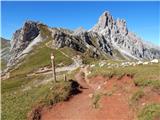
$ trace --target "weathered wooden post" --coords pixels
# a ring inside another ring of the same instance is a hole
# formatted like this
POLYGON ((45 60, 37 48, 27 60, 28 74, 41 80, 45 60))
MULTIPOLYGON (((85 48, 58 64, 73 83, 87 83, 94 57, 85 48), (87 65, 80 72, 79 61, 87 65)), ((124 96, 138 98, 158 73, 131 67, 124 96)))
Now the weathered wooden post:
POLYGON ((64 81, 67 81, 67 78, 65 73, 64 76, 64 81))
POLYGON ((55 57, 53 53, 51 53, 51 57, 52 69, 52 73, 54 82, 56 82, 56 77, 55 64, 55 57))

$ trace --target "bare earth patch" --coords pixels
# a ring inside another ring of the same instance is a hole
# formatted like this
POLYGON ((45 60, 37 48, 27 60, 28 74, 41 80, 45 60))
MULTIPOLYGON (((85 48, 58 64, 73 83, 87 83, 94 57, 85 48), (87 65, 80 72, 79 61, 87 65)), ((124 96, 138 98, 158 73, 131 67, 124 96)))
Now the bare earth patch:
MULTIPOLYGON (((68 101, 63 102, 55 104, 51 109, 46 109, 42 111, 42 120, 134 120, 136 117, 136 112, 130 104, 130 99, 134 92, 140 88, 136 86, 135 86, 133 81, 133 77, 129 75, 125 75, 119 78, 115 77, 108 78, 100 76, 95 77, 89 79, 89 83, 85 82, 83 74, 79 73, 75 75, 75 77, 81 86, 82 83, 82 86, 87 86, 86 88, 82 88, 81 90, 82 92, 74 96, 68 101), (98 100, 97 98, 96 104, 98 104, 98 108, 94 108, 93 105, 93 95, 96 93, 100 93, 100 96, 98 100)), ((138 105, 143 106, 148 103, 155 102, 160 102, 160 98, 158 94, 154 92, 147 88, 143 90, 149 94, 143 96, 138 102, 138 105)))

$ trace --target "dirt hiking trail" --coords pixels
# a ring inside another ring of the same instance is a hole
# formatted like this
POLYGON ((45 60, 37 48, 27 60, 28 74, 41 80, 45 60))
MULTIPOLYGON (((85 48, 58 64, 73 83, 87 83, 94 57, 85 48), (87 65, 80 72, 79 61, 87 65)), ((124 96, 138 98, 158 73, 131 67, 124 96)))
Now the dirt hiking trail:
MULTIPOLYGON (((133 81, 132 76, 128 75, 126 75, 118 79, 118 78, 114 77, 110 78, 106 78, 101 76, 94 77, 87 80, 85 78, 86 71, 83 67, 75 76, 75 78, 80 85, 83 87, 80 89, 82 92, 74 96, 68 101, 58 103, 54 105, 51 109, 47 109, 43 110, 42 115, 42 120, 134 120, 136 115, 135 114, 134 110, 130 107, 129 103, 129 99, 132 94, 138 89, 134 84, 133 81), (97 105, 96 109, 94 105, 94 99, 98 100, 95 103, 97 105), (100 93, 99 99, 96 95, 94 94, 96 93, 100 93)), ((160 99, 154 99, 150 101, 153 101, 160 102, 160 99)), ((145 100, 141 100, 144 101, 140 104, 144 104, 145 100)), ((156 94, 156 98, 158 97, 156 94)))

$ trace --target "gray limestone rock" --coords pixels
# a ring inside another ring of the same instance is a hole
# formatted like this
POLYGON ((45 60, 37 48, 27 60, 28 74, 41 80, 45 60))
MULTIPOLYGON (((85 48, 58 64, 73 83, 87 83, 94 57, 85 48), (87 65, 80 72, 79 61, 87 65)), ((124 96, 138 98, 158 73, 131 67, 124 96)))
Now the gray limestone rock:
POLYGON ((11 47, 10 52, 11 56, 9 62, 8 61, 8 66, 11 66, 15 64, 17 59, 18 59, 23 51, 31 42, 35 38, 39 35, 39 31, 38 24, 37 22, 30 21, 26 21, 24 24, 24 26, 18 30, 13 34, 13 37, 11 41, 11 47))
MULTIPOLYGON (((122 59, 118 56, 123 56, 123 57, 128 59, 147 60, 158 58, 159 60, 160 56, 160 51, 159 47, 155 47, 154 45, 149 45, 149 43, 143 42, 143 40, 128 30, 126 21, 124 19, 120 19, 114 20, 114 19, 108 11, 105 11, 100 17, 97 24, 92 28, 88 31, 87 31, 81 27, 73 31, 67 29, 61 28, 51 28, 45 25, 45 29, 48 29, 51 33, 52 46, 57 48, 61 48, 66 46, 71 48, 82 53, 86 53, 89 51, 92 57, 106 56, 111 58, 122 59)), ((11 66, 15 64, 18 59, 19 61, 19 57, 26 47, 30 45, 33 40, 40 34, 40 28, 38 27, 39 23, 31 21, 26 21, 23 27, 16 31, 13 35, 13 37, 11 43, 11 48, 10 52, 11 56, 7 66, 11 66)))

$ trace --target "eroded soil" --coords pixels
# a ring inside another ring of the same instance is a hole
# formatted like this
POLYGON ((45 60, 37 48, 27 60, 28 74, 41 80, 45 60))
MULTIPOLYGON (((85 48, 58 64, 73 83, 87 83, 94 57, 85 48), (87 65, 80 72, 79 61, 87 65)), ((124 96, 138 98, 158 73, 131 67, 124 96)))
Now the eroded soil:
POLYGON ((80 88, 82 92, 74 96, 68 101, 58 103, 55 105, 51 107, 53 108, 43 110, 42 115, 42 120, 134 120, 136 117, 136 112, 137 112, 135 108, 138 106, 139 107, 143 106, 148 103, 155 102, 160 102, 160 97, 158 93, 154 92, 149 88, 144 89, 145 93, 148 93, 140 99, 135 105, 135 103, 131 103, 130 99, 133 94, 135 91, 140 89, 139 87, 135 86, 133 80, 133 76, 127 75, 125 75, 120 78, 114 77, 108 78, 101 76, 94 77, 87 80, 85 79, 83 71, 81 71, 74 76, 77 81, 82 87, 83 88, 80 88), (93 97, 97 92, 100 96, 96 103, 98 107, 95 108, 94 104, 93 106, 93 97))

